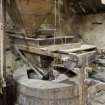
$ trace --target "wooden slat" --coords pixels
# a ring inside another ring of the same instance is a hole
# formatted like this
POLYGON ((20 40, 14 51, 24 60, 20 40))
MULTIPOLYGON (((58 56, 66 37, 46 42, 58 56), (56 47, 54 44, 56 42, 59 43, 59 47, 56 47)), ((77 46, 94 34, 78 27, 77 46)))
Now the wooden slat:
POLYGON ((62 53, 65 53, 69 54, 74 52, 88 50, 96 48, 94 47, 96 46, 88 45, 80 45, 80 43, 74 43, 74 45, 72 44, 60 45, 47 47, 43 47, 41 48, 29 46, 28 47, 25 45, 18 45, 16 44, 17 47, 21 50, 26 51, 32 53, 34 53, 40 55, 48 56, 57 57, 59 55, 59 51, 60 51, 59 48, 63 48, 61 49, 65 48, 65 51, 64 49, 62 53), (69 53, 68 51, 66 52, 66 48, 69 49, 69 53), (57 49, 58 53, 58 54, 56 53, 54 53, 57 49))
POLYGON ((61 51, 59 52, 70 53, 75 52, 89 50, 97 48, 93 45, 90 45, 77 43, 72 43, 72 44, 58 45, 54 45, 42 48, 42 49, 47 50, 52 52, 53 51, 59 51, 57 52, 61 51))

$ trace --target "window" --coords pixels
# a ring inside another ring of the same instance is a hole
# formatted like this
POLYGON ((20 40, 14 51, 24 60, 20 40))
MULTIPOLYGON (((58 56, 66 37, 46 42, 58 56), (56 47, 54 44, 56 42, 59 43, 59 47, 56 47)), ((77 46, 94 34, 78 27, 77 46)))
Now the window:
POLYGON ((105 5, 105 0, 101 0, 103 5, 104 3, 105 5))

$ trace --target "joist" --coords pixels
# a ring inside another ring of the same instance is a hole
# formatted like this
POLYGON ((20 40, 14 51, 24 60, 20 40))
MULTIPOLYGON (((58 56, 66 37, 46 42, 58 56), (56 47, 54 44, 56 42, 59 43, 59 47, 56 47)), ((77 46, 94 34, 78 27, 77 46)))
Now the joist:
POLYGON ((74 36, 60 36, 48 38, 44 37, 46 38, 33 38, 25 37, 25 34, 24 36, 14 35, 9 35, 12 40, 13 40, 15 44, 22 44, 20 45, 25 44, 26 44, 30 46, 39 47, 43 46, 56 45, 64 44, 68 44, 72 42, 73 42, 74 38, 74 36))

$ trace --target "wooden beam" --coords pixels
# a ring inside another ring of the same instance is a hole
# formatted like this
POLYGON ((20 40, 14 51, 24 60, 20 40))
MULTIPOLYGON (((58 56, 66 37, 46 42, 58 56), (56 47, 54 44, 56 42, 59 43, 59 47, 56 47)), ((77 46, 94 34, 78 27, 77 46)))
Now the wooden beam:
MULTIPOLYGON (((0 86, 1 87, 4 87, 5 85, 5 78, 4 80, 5 72, 5 49, 4 51, 5 47, 5 43, 4 45, 5 41, 4 43, 5 37, 4 32, 5 34, 4 30, 5 31, 4 23, 5 25, 5 16, 4 18, 5 14, 5 10, 4 12, 5 8, 4 5, 6 1, 4 0, 0 0, 0 81, 2 86, 0 86)), ((1 90, 0 92, 2 92, 1 90)), ((3 88, 1 88, 1 89, 2 89, 3 88)))
POLYGON ((46 51, 42 49, 30 46, 28 47, 25 45, 13 45, 15 46, 19 49, 26 52, 33 53, 37 55, 43 56, 47 56, 54 57, 54 55, 50 52, 46 51))

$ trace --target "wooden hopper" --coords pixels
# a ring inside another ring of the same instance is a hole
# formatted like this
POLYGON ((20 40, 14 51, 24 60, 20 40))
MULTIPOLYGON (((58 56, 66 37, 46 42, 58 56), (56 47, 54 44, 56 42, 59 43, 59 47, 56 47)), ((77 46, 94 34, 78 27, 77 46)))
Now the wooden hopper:
POLYGON ((24 26, 25 31, 27 34, 28 35, 32 35, 35 31, 39 29, 40 25, 41 25, 52 10, 53 10, 54 6, 54 1, 52 0, 9 0, 7 3, 7 8, 9 9, 7 9, 9 13, 10 16, 14 22, 15 23, 21 25, 23 28, 24 26))

